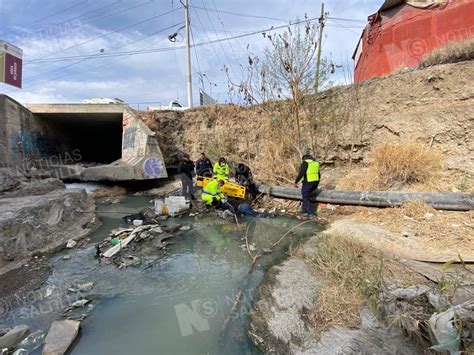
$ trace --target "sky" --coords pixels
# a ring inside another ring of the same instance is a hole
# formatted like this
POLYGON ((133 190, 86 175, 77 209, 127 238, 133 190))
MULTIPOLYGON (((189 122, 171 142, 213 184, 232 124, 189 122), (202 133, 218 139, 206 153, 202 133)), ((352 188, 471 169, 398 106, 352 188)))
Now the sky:
MULTIPOLYGON (((0 82, 0 91, 23 103, 45 103, 78 102, 88 98, 119 98, 136 107, 167 105, 170 100, 179 100, 183 105, 187 105, 186 80, 186 59, 184 31, 184 11, 179 0, 0 0, 0 39, 23 49, 23 89, 17 89, 0 82), (170 42, 167 37, 176 32, 176 42, 170 42), (134 52, 158 49, 164 50, 138 54, 134 52), (104 56, 124 52, 132 52, 118 56, 104 56)), ((299 18, 319 18, 322 2, 313 0, 241 0, 237 1, 213 0, 190 0, 191 43, 203 43, 284 25, 299 18)), ((199 89, 202 88, 221 103, 230 101, 227 78, 223 68, 228 67, 230 76, 235 83, 242 79, 242 67, 247 63, 247 48, 259 56, 268 44, 261 34, 196 47, 191 49, 191 63, 193 79, 193 101, 196 106, 199 102, 199 89)), ((341 65, 331 79, 336 83, 346 83, 352 73, 352 55, 368 16, 378 10, 384 0, 325 0, 325 11, 329 12, 324 31, 322 55, 336 65, 341 65)))

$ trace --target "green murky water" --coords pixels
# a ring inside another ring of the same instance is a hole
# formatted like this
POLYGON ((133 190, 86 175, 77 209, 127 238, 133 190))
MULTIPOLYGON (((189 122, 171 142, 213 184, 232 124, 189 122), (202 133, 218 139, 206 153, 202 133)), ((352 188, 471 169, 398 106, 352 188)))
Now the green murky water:
POLYGON ((192 230, 180 232, 174 237, 166 255, 153 255, 148 247, 143 255, 138 247, 133 252, 144 261, 139 267, 130 267, 120 270, 109 264, 100 263, 94 257, 94 242, 101 240, 110 230, 120 225, 120 218, 125 213, 133 213, 150 204, 147 197, 128 197, 121 203, 110 205, 99 205, 100 215, 103 224, 91 237, 91 244, 83 249, 72 250, 53 258, 54 269, 47 282, 27 304, 12 313, 18 323, 27 323, 36 328, 47 329, 51 321, 57 318, 63 308, 78 298, 85 296, 97 298, 89 305, 90 311, 82 324, 82 333, 71 354, 252 354, 258 352, 246 335, 249 320, 248 314, 266 269, 280 259, 290 243, 294 245, 315 231, 318 227, 309 223, 297 229, 272 252, 261 256, 253 269, 242 237, 247 229, 253 255, 261 253, 263 248, 268 248, 299 221, 285 217, 270 219, 246 219, 240 221, 240 225, 214 216, 203 216, 168 219, 165 224, 192 224, 192 230), (68 285, 94 282, 94 288, 86 293, 72 294, 67 291, 68 285), (237 295, 241 299, 235 307, 237 295))

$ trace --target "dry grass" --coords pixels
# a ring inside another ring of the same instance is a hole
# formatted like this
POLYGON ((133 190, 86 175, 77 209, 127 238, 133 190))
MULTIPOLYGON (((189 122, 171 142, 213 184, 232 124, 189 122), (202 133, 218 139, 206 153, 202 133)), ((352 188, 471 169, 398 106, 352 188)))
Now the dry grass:
POLYGON ((451 252, 457 254, 474 256, 474 211, 466 212, 442 211, 438 211, 420 201, 411 201, 406 203, 400 208, 375 209, 360 207, 354 207, 350 208, 354 211, 353 217, 364 222, 379 225, 402 238, 408 238, 401 235, 405 233, 411 238, 427 252, 432 251, 434 255, 440 252, 451 252))
POLYGON ((436 49, 424 56, 420 64, 421 67, 426 67, 435 65, 440 64, 452 63, 474 59, 474 39, 473 38, 462 41, 448 43, 446 46, 436 49))
POLYGON ((387 259, 382 253, 346 235, 321 235, 316 242, 316 254, 310 259, 314 266, 314 271, 325 279, 320 294, 310 315, 310 319, 319 335, 332 326, 338 325, 352 327, 360 326, 360 318, 359 313, 364 302, 376 309, 380 293, 385 286, 396 281, 401 286, 407 286, 417 282, 422 282, 421 278, 408 270, 396 261, 387 259))
POLYGON ((419 143, 412 141, 397 143, 387 143, 375 146, 371 152, 371 160, 367 167, 362 169, 358 167, 346 175, 339 183, 339 188, 354 190, 385 190, 393 188, 397 189, 404 188, 416 184, 425 184, 434 182, 438 178, 442 168, 442 163, 443 157, 441 152, 419 143))

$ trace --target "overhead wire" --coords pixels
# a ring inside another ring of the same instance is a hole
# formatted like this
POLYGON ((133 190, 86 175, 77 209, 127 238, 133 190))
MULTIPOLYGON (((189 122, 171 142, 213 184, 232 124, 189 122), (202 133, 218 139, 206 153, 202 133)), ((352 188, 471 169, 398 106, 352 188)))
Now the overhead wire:
MULTIPOLYGON (((60 26, 67 23, 91 14, 97 12, 114 5, 115 4, 121 2, 121 0, 119 0, 115 2, 102 7, 100 7, 69 19, 59 23, 54 24, 51 26, 60 26)), ((117 14, 123 13, 148 4, 152 2, 153 1, 147 1, 149 2, 142 3, 135 6, 129 7, 125 9, 123 9, 117 12, 107 14, 100 17, 97 17, 93 19, 86 22, 80 24, 81 27, 85 25, 96 21, 99 19, 101 19, 113 16, 117 14)), ((44 29, 43 27, 42 29, 35 32, 36 33, 41 33, 44 29)), ((55 37, 49 36, 47 37, 49 38, 53 38, 55 37)))
MULTIPOLYGON (((130 51, 124 52, 120 52, 106 53, 95 55, 80 55, 64 57, 53 58, 42 60, 32 60, 26 63, 36 63, 53 62, 75 60, 85 58, 105 57, 109 57, 122 56, 132 54, 143 54, 159 52, 163 52, 170 51, 175 49, 174 47, 162 47, 160 48, 153 48, 145 50, 130 51)), ((212 44, 224 41, 227 41, 246 37, 264 33, 270 31, 276 30, 290 26, 295 26, 304 23, 318 20, 318 18, 311 18, 309 19, 300 20, 289 24, 278 26, 273 26, 263 29, 249 32, 225 38, 216 38, 218 39, 193 44, 192 47, 198 47, 212 44)), ((187 48, 184 46, 177 46, 176 49, 182 49, 187 48)))
POLYGON ((239 13, 230 11, 222 10, 216 10, 204 7, 197 6, 191 5, 192 8, 203 10, 216 12, 220 12, 220 13, 232 15, 237 16, 251 18, 266 19, 283 22, 288 22, 288 20, 280 18, 271 17, 267 16, 254 15, 248 14, 239 13))
MULTIPOLYGON (((118 0, 113 3, 100 7, 77 16, 70 18, 67 19, 61 22, 54 23, 48 26, 52 27, 54 26, 58 27, 71 22, 80 18, 102 10, 121 2, 122 1, 118 0)), ((33 32, 34 33, 40 33, 45 30, 45 27, 42 28, 33 32)), ((80 22, 80 26, 83 26, 85 23, 80 22)))
MULTIPOLYGON (((141 21, 136 22, 130 25, 125 26, 118 29, 101 35, 85 41, 68 47, 52 53, 46 55, 35 60, 32 62, 44 59, 52 56, 55 54, 63 52, 72 48, 73 48, 84 45, 84 44, 89 43, 98 39, 106 37, 112 34, 117 33, 122 31, 150 21, 164 16, 178 10, 179 9, 174 9, 158 15, 153 16, 141 21)), ((28 63, 27 61, 26 64, 28 63)))
POLYGON ((204 31, 203 31, 205 36, 210 44, 211 44, 211 48, 218 61, 221 64, 222 68, 226 65, 224 63, 221 59, 219 55, 214 47, 213 43, 211 43, 211 41, 206 31, 199 15, 197 12, 193 12, 196 14, 196 17, 201 25, 204 31))
MULTIPOLYGON (((29 88, 33 87, 50 82, 51 81, 60 79, 68 76, 75 75, 82 73, 86 71, 90 71, 119 61, 124 59, 130 55, 125 56, 121 56, 105 63, 102 63, 96 66, 92 67, 87 67, 86 69, 73 73, 68 73, 49 79, 38 82, 24 88, 29 88)), ((153 35, 155 35, 169 30, 177 26, 182 25, 181 24, 176 24, 166 28, 160 30, 153 35)), ((79 64, 82 62, 92 59, 97 59, 95 58, 85 58, 74 64, 79 64)), ((145 46, 139 48, 145 48, 151 46, 147 43, 145 46)), ((160 41, 153 43, 153 45, 167 38, 161 38, 160 41)), ((52 71, 55 72, 61 70, 62 68, 52 71)), ((142 38, 142 40, 146 38, 142 38)), ((137 42, 139 41, 134 41, 137 42)))
MULTIPOLYGON (((219 46, 220 46, 224 55, 224 56, 228 62, 228 65, 230 68, 235 77, 237 78, 237 76, 231 63, 231 61, 223 45, 222 46, 222 42, 219 42, 219 46)), ((211 26, 216 36, 217 38, 218 36, 218 35, 212 20, 206 8, 205 12, 211 26)), ((202 0, 201 1, 204 7, 204 1, 202 0)), ((226 37, 227 37, 226 33, 225 36, 226 37)))
MULTIPOLYGON (((116 44, 101 50, 101 53, 111 49, 115 49, 124 47, 131 43, 137 43, 168 30, 169 30, 182 24, 178 23, 152 33, 148 35, 142 37, 138 39, 134 38, 125 42, 116 44)), ((47 74, 50 74, 70 67, 81 63, 85 61, 90 60, 89 58, 85 58, 80 60, 79 61, 63 67, 57 68, 53 70, 47 72, 41 73, 33 77, 28 78, 31 80, 34 80, 34 78, 41 77, 47 74)), ((148 43, 145 47, 149 46, 148 43)))
MULTIPOLYGON (((215 1, 216 0, 212 0, 213 6, 214 6, 214 10, 216 11, 219 22, 220 20, 221 26, 222 28, 226 37, 229 37, 229 35, 225 28, 224 23, 220 15, 219 9, 218 11, 215 1)), ((238 56, 235 51, 232 45, 232 41, 228 41, 230 47, 235 57, 237 58, 238 56)), ((246 52, 246 50, 241 44, 239 40, 236 41, 244 52, 246 52)))
POLYGON ((2 36, 7 36, 8 34, 18 32, 18 30, 27 28, 34 24, 38 23, 44 20, 55 16, 59 14, 72 9, 88 2, 88 0, 86 0, 71 6, 49 15, 36 20, 26 25, 21 25, 20 28, 15 29, 3 34, 2 36))

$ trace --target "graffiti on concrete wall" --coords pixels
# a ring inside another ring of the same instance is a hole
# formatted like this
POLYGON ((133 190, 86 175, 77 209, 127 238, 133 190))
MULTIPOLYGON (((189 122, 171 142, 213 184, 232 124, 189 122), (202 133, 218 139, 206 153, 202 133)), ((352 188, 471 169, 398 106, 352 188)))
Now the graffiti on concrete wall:
POLYGON ((159 158, 155 157, 150 157, 145 160, 143 164, 143 168, 145 176, 150 177, 155 177, 155 178, 163 176, 164 172, 164 165, 162 161, 159 158))
POLYGON ((58 150, 58 146, 56 141, 44 135, 37 131, 33 131, 29 132, 24 130, 17 132, 13 132, 10 136, 10 147, 13 152, 23 157, 28 158, 51 155, 57 154, 58 150))
POLYGON ((123 137, 122 150, 134 148, 135 146, 135 138, 137 133, 138 127, 136 126, 129 126, 124 129, 123 137))

